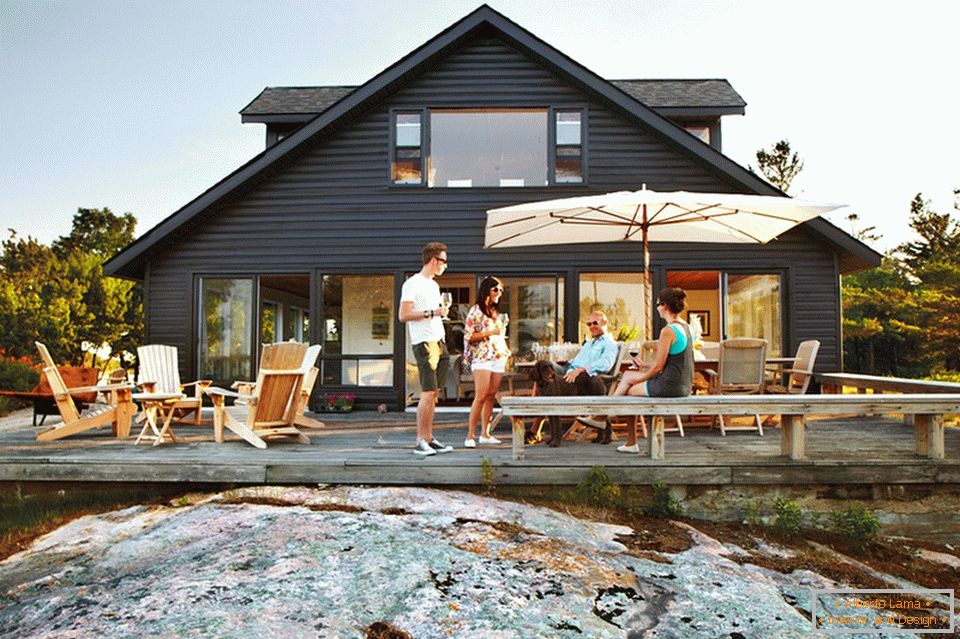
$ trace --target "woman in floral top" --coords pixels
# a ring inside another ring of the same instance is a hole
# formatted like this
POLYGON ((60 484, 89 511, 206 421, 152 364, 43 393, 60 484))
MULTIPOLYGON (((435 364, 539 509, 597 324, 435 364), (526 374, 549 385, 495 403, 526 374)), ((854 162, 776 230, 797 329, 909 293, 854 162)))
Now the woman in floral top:
POLYGON ((475 383, 475 398, 471 406, 467 437, 463 445, 468 448, 476 447, 475 435, 477 422, 481 423, 479 444, 497 444, 502 443, 488 432, 493 406, 510 353, 505 340, 507 316, 500 313, 499 304, 503 291, 503 283, 495 277, 485 277, 480 284, 476 303, 466 315, 464 330, 464 361, 469 362, 475 383))

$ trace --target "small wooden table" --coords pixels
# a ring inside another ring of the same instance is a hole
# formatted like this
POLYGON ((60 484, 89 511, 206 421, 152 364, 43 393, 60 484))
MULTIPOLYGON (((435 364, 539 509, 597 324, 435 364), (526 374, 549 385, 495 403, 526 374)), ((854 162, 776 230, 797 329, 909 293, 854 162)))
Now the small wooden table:
POLYGON ((170 426, 175 412, 172 406, 166 407, 167 404, 172 404, 179 400, 184 398, 184 394, 174 393, 134 393, 132 399, 142 404, 145 421, 144 425, 134 444, 139 444, 142 439, 153 440, 153 446, 157 446, 166 439, 173 443, 178 442, 170 426), (158 415, 163 421, 162 427, 158 428, 157 419, 158 415), (152 434, 148 434, 148 430, 152 431, 152 434))

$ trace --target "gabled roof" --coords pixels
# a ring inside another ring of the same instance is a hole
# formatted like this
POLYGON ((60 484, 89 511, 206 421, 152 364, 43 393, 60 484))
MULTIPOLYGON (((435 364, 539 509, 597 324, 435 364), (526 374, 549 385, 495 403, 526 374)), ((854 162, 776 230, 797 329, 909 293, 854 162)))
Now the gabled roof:
MULTIPOLYGON (((734 114, 743 114, 746 103, 726 79, 629 79, 608 81, 647 106, 665 115, 691 115, 716 116, 734 114)), ((267 87, 239 112, 243 122, 304 122, 321 113, 357 88, 356 86, 315 86, 311 87, 267 87)))
MULTIPOLYGON (((265 150, 154 227, 105 264, 104 271, 108 275, 140 279, 151 249, 211 206, 242 189, 252 180, 289 154, 340 122, 355 116, 367 105, 380 101, 437 60, 455 49, 478 29, 492 29, 498 37, 575 85, 601 99, 610 107, 721 174, 734 186, 750 193, 786 196, 781 191, 711 147, 690 135, 620 88, 610 83, 486 5, 483 5, 336 102, 325 111, 279 142, 265 150)), ((876 260, 867 259, 857 268, 865 268, 879 263, 880 256, 863 244, 824 221, 815 220, 808 225, 857 257, 872 254, 876 260)))

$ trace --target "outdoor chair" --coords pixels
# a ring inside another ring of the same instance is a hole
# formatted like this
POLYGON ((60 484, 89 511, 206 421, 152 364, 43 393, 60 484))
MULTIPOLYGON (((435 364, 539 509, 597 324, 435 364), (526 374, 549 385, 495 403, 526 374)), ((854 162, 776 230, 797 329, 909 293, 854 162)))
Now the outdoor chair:
MULTIPOLYGON (((617 342, 618 352, 613 366, 607 371, 597 375, 607 389, 607 396, 612 395, 620 378, 620 372, 622 365, 628 359, 628 344, 621 342, 617 342)), ((577 417, 565 433, 564 438, 574 438, 578 441, 584 441, 591 430, 602 433, 606 426, 601 427, 599 423, 590 423, 577 417)))
POLYGON ((807 340, 799 343, 793 367, 785 369, 778 369, 773 379, 767 382, 764 392, 774 394, 805 394, 813 377, 813 371, 820 344, 819 340, 807 340))
POLYGON ((317 344, 308 348, 306 344, 287 342, 267 345, 263 347, 256 384, 241 384, 239 393, 222 388, 210 387, 205 390, 214 403, 214 432, 216 441, 222 444, 224 428, 233 432, 252 445, 258 448, 267 448, 264 439, 283 436, 296 438, 300 443, 308 444, 310 439, 298 430, 297 425, 303 425, 303 414, 319 372, 315 365, 321 347, 317 344), (225 400, 228 396, 247 409, 246 420, 242 422, 233 417, 226 409, 225 400))
MULTIPOLYGON (((640 349, 639 358, 642 362, 650 364, 655 361, 659 340, 649 340, 643 342, 640 349)), ((682 420, 679 415, 675 415, 676 428, 667 428, 665 423, 664 432, 679 432, 681 438, 685 436, 682 420)), ((636 418, 641 429, 641 436, 647 439, 647 425, 644 416, 638 415, 636 418)), ((629 429, 630 423, 629 419, 626 423, 629 429)), ((611 394, 615 389, 615 385, 611 390, 611 394)))
POLYGON ((194 416, 190 423, 199 424, 203 423, 201 413, 204 388, 213 383, 209 380, 200 380, 181 384, 178 361, 178 349, 173 346, 154 344, 137 348, 139 367, 138 386, 144 393, 179 395, 179 398, 166 403, 164 409, 174 411, 174 418, 180 420, 192 413, 194 416), (189 395, 184 391, 192 389, 189 395))
POLYGON ((114 436, 127 437, 130 431, 130 423, 135 410, 131 395, 133 386, 127 383, 70 388, 66 386, 46 346, 39 342, 35 342, 44 365, 43 372, 46 377, 62 419, 62 423, 39 432, 35 438, 39 441, 51 441, 107 425, 112 423, 114 436), (88 393, 103 393, 107 395, 108 403, 92 403, 83 412, 79 412, 71 396, 88 393))
MULTIPOLYGON (((708 394, 732 395, 743 394, 762 394, 764 389, 764 375, 767 340, 755 338, 734 338, 721 341, 718 371, 704 370, 710 383, 708 394)), ((754 427, 727 427, 722 415, 717 415, 721 434, 725 436, 727 430, 752 430, 754 427)), ((762 424, 759 415, 754 415, 755 429, 763 436, 762 424)))
MULTIPOLYGON (((33 426, 38 426, 37 417, 40 416, 39 426, 43 425, 47 416, 60 414, 49 383, 45 375, 41 375, 38 383, 29 391, 22 391, 0 390, 0 395, 23 401, 30 401, 33 405, 33 426)), ((61 378, 67 388, 84 387, 96 385, 98 379, 99 369, 91 367, 57 366, 61 378)), ((96 402, 97 392, 93 391, 88 393, 74 394, 71 398, 78 411, 83 411, 90 404, 96 402)))
POLYGON ((464 359, 463 355, 459 355, 456 359, 452 370, 450 374, 454 375, 456 382, 456 397, 458 401, 467 398, 468 394, 475 394, 475 383, 471 373, 463 370, 464 359))

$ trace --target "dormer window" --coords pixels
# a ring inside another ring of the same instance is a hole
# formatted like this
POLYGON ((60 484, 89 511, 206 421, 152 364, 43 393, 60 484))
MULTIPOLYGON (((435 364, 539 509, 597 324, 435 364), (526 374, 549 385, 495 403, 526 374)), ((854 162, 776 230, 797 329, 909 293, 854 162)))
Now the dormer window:
POLYGON ((522 108, 459 108, 416 111, 395 111, 392 115, 392 183, 396 185, 425 185, 432 188, 517 188, 579 183, 584 182, 584 138, 582 109, 522 108))
POLYGON ((700 126, 688 125, 683 128, 688 132, 707 144, 711 144, 710 127, 708 126, 700 126))

